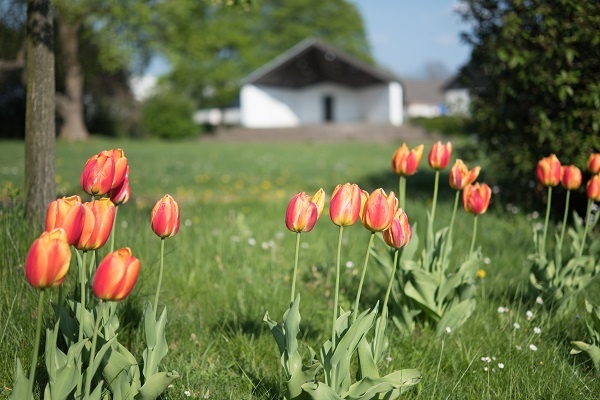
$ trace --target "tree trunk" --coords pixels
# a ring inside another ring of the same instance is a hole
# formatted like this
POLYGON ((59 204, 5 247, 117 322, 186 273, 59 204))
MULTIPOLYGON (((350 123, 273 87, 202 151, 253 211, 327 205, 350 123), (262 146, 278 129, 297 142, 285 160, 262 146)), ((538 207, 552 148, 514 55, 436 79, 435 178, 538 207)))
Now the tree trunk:
POLYGON ((54 166, 55 144, 55 105, 54 101, 55 81, 53 27, 50 0, 27 0, 27 90, 26 113, 25 159, 26 216, 29 221, 37 231, 43 229, 47 204, 55 199, 55 173, 54 166))
POLYGON ((77 21, 73 22, 62 19, 59 23, 59 35, 61 43, 62 55, 65 73, 65 94, 56 94, 56 104, 57 110, 63 121, 59 137, 63 139, 71 141, 78 140, 85 140, 90 136, 84 122, 83 95, 84 79, 78 53, 78 33, 80 28, 81 22, 77 21))

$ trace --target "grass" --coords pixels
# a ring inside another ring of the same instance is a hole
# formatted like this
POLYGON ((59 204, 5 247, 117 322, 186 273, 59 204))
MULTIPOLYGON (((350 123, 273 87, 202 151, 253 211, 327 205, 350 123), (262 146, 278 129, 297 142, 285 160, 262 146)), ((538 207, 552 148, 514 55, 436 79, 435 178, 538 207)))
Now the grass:
MULTIPOLYGON (((123 147, 131 167, 132 199, 119 211, 116 246, 130 246, 143 265, 138 283, 131 296, 120 307, 122 327, 120 339, 141 359, 143 332, 140 323, 144 303, 153 300, 158 270, 160 241, 149 228, 149 212, 155 201, 169 192, 181 205, 182 225, 179 234, 166 240, 165 274, 160 303, 168 308, 167 339, 171 348, 161 368, 178 371, 181 376, 163 396, 166 400, 192 397, 216 399, 281 399, 284 386, 275 342, 262 320, 266 311, 277 321, 288 307, 295 236, 283 224, 288 199, 301 190, 312 194, 322 186, 329 195, 337 183, 354 182, 369 192, 378 187, 397 192, 397 177, 390 172, 390 161, 397 144, 342 143, 332 144, 304 143, 285 144, 124 141, 92 140, 85 143, 58 143, 56 153, 57 195, 83 194, 79 186, 79 176, 87 158, 103 149, 123 147)), ((407 393, 405 398, 496 399, 594 399, 600 392, 600 378, 584 356, 570 356, 570 340, 587 338, 584 324, 579 315, 558 316, 534 302, 535 296, 529 291, 527 254, 532 252, 531 225, 539 221, 521 212, 507 212, 497 197, 486 215, 479 219, 479 244, 489 261, 478 295, 478 307, 465 325, 440 340, 432 327, 421 326, 410 335, 391 328, 389 354, 383 369, 419 368, 423 375, 422 383, 407 393), (526 320, 526 310, 534 311, 534 319, 526 320), (508 307, 509 313, 498 313, 499 306, 508 307), (534 333, 534 327, 541 327, 541 334, 534 333)), ((36 234, 24 222, 22 206, 24 155, 24 143, 3 141, 0 147, 0 399, 10 395, 15 356, 28 368, 36 315, 37 293, 27 285, 23 272, 24 257, 36 234)), ((317 349, 330 333, 333 275, 337 230, 325 212, 312 232, 302 235, 298 291, 301 295, 301 345, 317 349)), ((340 305, 347 310, 352 306, 369 234, 358 224, 345 230, 340 305)), ((425 212, 431 208, 433 177, 424 159, 418 174, 408 178, 407 212, 411 222, 425 227, 425 212)), ((383 297, 386 283, 378 268, 371 261, 360 305, 367 307, 383 297)), ((442 175, 436 222, 437 228, 449 223, 454 197, 442 175)), ((459 210, 456 231, 456 254, 465 254, 470 243, 472 217, 459 210)), ((74 273, 68 274, 67 287, 74 285, 74 273)), ((454 155, 460 156, 460 142, 456 138, 454 155)))

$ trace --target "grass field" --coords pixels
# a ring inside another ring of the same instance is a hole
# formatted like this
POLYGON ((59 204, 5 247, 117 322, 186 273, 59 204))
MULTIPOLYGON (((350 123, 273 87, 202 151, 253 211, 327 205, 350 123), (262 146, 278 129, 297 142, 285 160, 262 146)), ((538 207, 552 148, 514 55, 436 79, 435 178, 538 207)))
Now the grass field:
MULTIPOLYGON (((140 278, 130 297, 120 306, 121 340, 139 357, 143 344, 141 314, 145 303, 153 299, 158 270, 160 241, 149 228, 149 212, 155 201, 169 192, 181 205, 181 231, 166 241, 165 273, 160 301, 168 310, 167 338, 170 349, 161 366, 165 370, 176 370, 181 376, 161 398, 168 399, 202 398, 219 399, 277 399, 283 397, 284 385, 275 342, 262 320, 266 311, 279 322, 289 303, 295 236, 285 228, 284 219, 288 199, 301 190, 311 194, 323 187, 329 196, 338 183, 353 182, 369 192, 379 187, 397 192, 398 178, 390 171, 390 160, 398 144, 340 143, 233 143, 113 141, 94 139, 84 143, 58 143, 56 153, 57 195, 84 194, 79 186, 79 176, 87 158, 103 149, 122 147, 130 163, 131 201, 119 208, 116 247, 129 246, 142 263, 140 278)), ((527 255, 532 252, 531 227, 542 219, 506 205, 493 196, 491 209, 480 218, 478 244, 486 258, 486 276, 479 284, 476 310, 464 326, 439 340, 432 327, 420 326, 410 335, 391 328, 389 354, 383 369, 418 368, 424 376, 420 384, 405 394, 408 399, 600 399, 600 377, 586 357, 569 355, 572 340, 587 339, 584 322, 579 314, 559 316, 535 302, 535 295, 529 289, 527 255), (526 319, 527 310, 533 311, 533 319, 526 319), (507 307, 509 312, 498 313, 499 307, 507 307)), ((10 395, 15 358, 19 356, 28 370, 37 304, 37 292, 29 287, 23 273, 24 257, 38 232, 32 232, 23 219, 24 143, 3 141, 0 146, 0 399, 10 395)), ((325 211, 312 232, 302 235, 298 291, 302 297, 301 340, 304 347, 318 348, 329 335, 337 229, 325 211)), ((358 223, 345 231, 340 306, 351 309, 370 233, 358 223)), ((425 225, 425 213, 430 209, 434 176, 423 159, 418 175, 408 178, 406 211, 412 224, 425 225)), ((370 264, 361 304, 371 306, 384 296, 386 281, 374 262, 370 264)), ((447 186, 447 175, 442 175, 436 222, 437 228, 448 225, 455 195, 447 186)), ((473 217, 459 209, 456 230, 456 254, 465 254, 470 242, 473 217)), ((73 287, 76 275, 70 272, 65 285, 73 287)), ((453 157, 460 157, 460 141, 456 142, 453 157)), ((50 313, 44 313, 48 323, 53 322, 50 313)), ((546 205, 540 204, 541 215, 546 205)))

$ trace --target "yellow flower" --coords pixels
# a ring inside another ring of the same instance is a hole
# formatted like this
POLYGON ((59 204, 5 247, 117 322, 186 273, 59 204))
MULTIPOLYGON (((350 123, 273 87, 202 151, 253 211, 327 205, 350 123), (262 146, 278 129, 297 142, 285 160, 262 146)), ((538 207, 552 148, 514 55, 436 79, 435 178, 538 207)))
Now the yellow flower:
POLYGON ((487 274, 485 270, 481 269, 478 269, 476 273, 476 276, 481 279, 485 278, 487 274))

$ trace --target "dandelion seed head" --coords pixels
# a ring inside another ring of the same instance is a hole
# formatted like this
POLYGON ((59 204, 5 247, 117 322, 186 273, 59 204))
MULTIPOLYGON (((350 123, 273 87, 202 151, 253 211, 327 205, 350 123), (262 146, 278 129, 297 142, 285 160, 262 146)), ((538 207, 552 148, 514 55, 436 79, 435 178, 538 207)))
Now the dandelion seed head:
POLYGON ((128 225, 128 222, 126 221, 122 221, 121 224, 121 228, 123 229, 127 229, 128 225))
POLYGON ((531 320, 534 316, 534 314, 531 310, 527 310, 526 315, 527 320, 531 320))
POLYGON ((269 244, 267 242, 263 242, 262 241, 261 246, 264 250, 268 250, 269 248, 269 244))
POLYGON ((497 310, 499 314, 505 313, 509 311, 509 309, 503 306, 499 306, 497 310))
POLYGON ((504 369, 504 366, 506 366, 502 363, 498 363, 498 365, 497 365, 499 369, 504 369))
POLYGON ((491 259, 489 257, 485 257, 483 261, 485 263, 483 264, 489 265, 491 263, 491 259))

